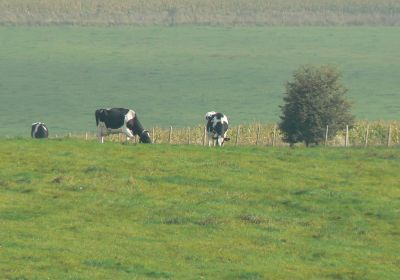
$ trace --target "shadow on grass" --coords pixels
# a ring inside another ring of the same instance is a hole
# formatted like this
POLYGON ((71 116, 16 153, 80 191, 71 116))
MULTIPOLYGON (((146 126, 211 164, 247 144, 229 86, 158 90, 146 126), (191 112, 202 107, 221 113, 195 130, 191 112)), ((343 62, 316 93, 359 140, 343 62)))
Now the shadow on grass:
POLYGON ((141 176, 137 178, 142 179, 150 183, 168 183, 178 185, 183 185, 194 186, 203 185, 207 186, 212 185, 219 185, 223 182, 222 181, 221 179, 207 179, 203 178, 189 177, 182 176, 176 175, 178 176, 165 176, 161 177, 147 176, 141 176))
POLYGON ((146 268, 142 265, 138 264, 131 266, 125 265, 120 262, 108 259, 89 259, 82 262, 82 263, 87 266, 98 268, 114 270, 123 272, 140 276, 140 275, 152 278, 163 278, 163 279, 173 277, 169 272, 156 271, 146 268))

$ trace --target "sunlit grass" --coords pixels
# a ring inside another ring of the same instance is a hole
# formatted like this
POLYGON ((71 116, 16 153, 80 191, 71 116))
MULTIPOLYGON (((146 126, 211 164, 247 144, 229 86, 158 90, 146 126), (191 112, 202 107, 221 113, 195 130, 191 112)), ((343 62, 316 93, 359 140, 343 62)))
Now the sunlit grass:
POLYGON ((320 148, 304 149, 250 147, 211 149, 199 146, 152 145, 125 145, 109 142, 102 145, 96 142, 69 139, 37 141, 22 139, 1 139, 0 144, 0 253, 1 257, 0 274, 7 279, 155 279, 334 279, 397 279, 399 272, 399 245, 396 240, 400 233, 400 226, 398 222, 400 152, 396 149, 324 149, 320 148))

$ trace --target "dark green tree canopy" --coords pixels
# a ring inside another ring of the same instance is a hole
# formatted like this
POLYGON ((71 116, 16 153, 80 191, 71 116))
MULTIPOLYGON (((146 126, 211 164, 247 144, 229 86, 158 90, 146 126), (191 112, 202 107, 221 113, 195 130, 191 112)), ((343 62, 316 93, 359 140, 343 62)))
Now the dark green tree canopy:
POLYGON ((284 136, 284 140, 292 145, 298 142, 304 142, 307 146, 312 143, 319 144, 325 137, 326 126, 329 126, 329 136, 333 137, 339 129, 343 129, 345 125, 352 125, 354 121, 354 117, 351 113, 351 105, 346 99, 347 89, 339 82, 341 75, 333 66, 323 66, 319 67, 309 66, 301 66, 293 75, 293 80, 286 83, 286 91, 283 99, 285 103, 281 108, 282 110, 281 122, 279 126, 282 131, 284 136))

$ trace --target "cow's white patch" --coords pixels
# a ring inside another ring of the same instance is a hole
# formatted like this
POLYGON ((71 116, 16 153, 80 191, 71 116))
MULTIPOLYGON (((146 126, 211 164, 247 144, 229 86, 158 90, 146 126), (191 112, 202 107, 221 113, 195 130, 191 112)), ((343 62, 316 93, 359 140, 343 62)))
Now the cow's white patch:
POLYGON ((39 126, 38 122, 35 126, 33 134, 33 135, 35 138, 39 127, 39 126))
POLYGON ((129 138, 133 138, 134 136, 132 132, 129 128, 126 127, 126 123, 125 123, 121 130, 122 130, 123 133, 127 135, 129 141, 129 138))
POLYGON ((45 124, 40 122, 36 122, 31 125, 35 127, 34 128, 33 136, 35 137, 37 132, 38 132, 39 127, 42 125, 43 125, 43 128, 46 130, 47 130, 45 126, 44 125, 45 124))
POLYGON ((226 116, 227 115, 223 115, 222 119, 221 117, 221 122, 224 123, 224 122, 228 124, 228 120, 226 116))
POLYGON ((222 146, 224 142, 224 137, 220 136, 218 136, 217 142, 218 146, 222 146))
POLYGON ((136 114, 133 110, 129 110, 127 114, 125 116, 125 120, 124 124, 126 127, 126 123, 132 119, 134 119, 136 115, 136 114))

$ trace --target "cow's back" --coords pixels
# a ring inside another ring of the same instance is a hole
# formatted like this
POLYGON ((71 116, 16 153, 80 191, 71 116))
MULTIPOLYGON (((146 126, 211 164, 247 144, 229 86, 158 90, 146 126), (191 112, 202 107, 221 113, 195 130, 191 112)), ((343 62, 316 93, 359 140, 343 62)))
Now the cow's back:
POLYGON ((99 122, 103 122, 107 128, 112 129, 117 129, 123 126, 124 124, 125 119, 125 115, 130 111, 129 109, 121 108, 113 108, 111 109, 102 109, 96 110, 95 117, 96 115, 96 124, 99 125, 99 122))
POLYGON ((43 123, 38 122, 32 124, 31 133, 31 137, 34 138, 48 138, 48 130, 47 126, 43 123))

